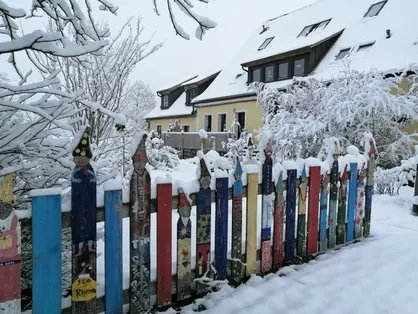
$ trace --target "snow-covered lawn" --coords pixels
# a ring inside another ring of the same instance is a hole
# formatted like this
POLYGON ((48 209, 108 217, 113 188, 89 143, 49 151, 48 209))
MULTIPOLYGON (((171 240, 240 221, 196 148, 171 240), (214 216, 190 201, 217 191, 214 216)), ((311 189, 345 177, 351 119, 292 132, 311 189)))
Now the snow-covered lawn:
MULTIPOLYGON (((282 268, 278 274, 272 274, 262 278, 254 275, 246 284, 234 289, 225 285, 219 292, 213 293, 197 301, 197 304, 203 304, 207 309, 206 314, 235 314, 239 313, 252 314, 274 314, 278 313, 295 314, 324 314, 345 313, 368 314, 417 313, 418 303, 416 296, 416 287, 418 283, 418 252, 415 247, 418 240, 418 218, 411 215, 410 206, 411 189, 407 189, 408 194, 401 197, 392 197, 385 195, 377 195, 373 197, 372 236, 359 243, 344 247, 336 251, 331 251, 306 264, 282 268)), ((181 314, 191 314, 195 304, 182 309, 181 314)))

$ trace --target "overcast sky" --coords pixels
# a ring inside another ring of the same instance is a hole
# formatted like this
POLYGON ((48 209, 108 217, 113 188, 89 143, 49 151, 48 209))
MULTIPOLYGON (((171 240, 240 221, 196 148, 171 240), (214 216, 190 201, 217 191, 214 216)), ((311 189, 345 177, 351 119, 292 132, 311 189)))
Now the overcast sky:
MULTIPOLYGON (((96 14, 96 20, 107 20, 114 34, 129 17, 142 17, 144 29, 144 40, 152 36, 154 44, 164 40, 164 46, 158 51, 143 61, 134 71, 133 80, 142 80, 148 84, 155 90, 169 86, 201 72, 214 72, 221 68, 223 64, 235 55, 237 51, 253 33, 262 22, 268 19, 302 7, 316 1, 314 0, 210 0, 210 4, 202 4, 195 0, 196 6, 195 10, 201 15, 207 16, 219 23, 216 29, 208 32, 202 41, 197 40, 194 36, 196 25, 181 12, 177 10, 176 15, 177 21, 192 35, 191 40, 187 41, 176 35, 168 16, 165 1, 158 0, 161 16, 157 16, 153 10, 152 0, 111 0, 111 2, 120 7, 117 16, 106 13, 96 14)), ((9 5, 24 8, 27 12, 32 0, 5 0, 9 5)), ((40 27, 39 22, 32 22, 23 25, 27 32, 29 28, 40 27)), ((95 0, 89 0, 94 7, 99 6, 95 0)), ((83 6, 84 1, 78 0, 83 6)))

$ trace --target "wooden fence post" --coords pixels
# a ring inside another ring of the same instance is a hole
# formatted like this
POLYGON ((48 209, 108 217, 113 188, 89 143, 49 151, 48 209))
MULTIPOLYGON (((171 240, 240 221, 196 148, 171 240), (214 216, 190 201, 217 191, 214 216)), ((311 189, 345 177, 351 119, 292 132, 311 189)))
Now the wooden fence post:
POLYGON ((284 190, 283 177, 283 171, 279 175, 278 180, 275 187, 274 215, 274 220, 273 243, 273 267, 272 267, 274 271, 278 270, 283 263, 284 257, 284 238, 283 234, 284 228, 284 217, 285 213, 284 204, 284 198, 283 194, 284 190))
POLYGON ((247 203, 246 226, 246 275, 248 276, 257 272, 257 268, 256 264, 257 258, 257 214, 258 192, 258 172, 247 172, 247 203))
POLYGON ((295 258, 295 239, 296 209, 296 189, 297 169, 290 169, 286 172, 288 176, 287 181, 286 210, 286 235, 285 258, 285 262, 289 264, 293 262, 295 258))
POLYGON ((92 155, 89 145, 89 136, 90 128, 86 128, 82 135, 79 143, 73 152, 74 160, 76 166, 72 173, 71 188, 71 208, 72 244, 73 251, 72 268, 72 313, 77 314, 81 313, 86 314, 91 314, 96 313, 96 299, 97 295, 96 272, 96 211, 97 207, 96 194, 96 177, 90 162, 92 155))
MULTIPOLYGON (((417 163, 415 171, 414 191, 414 196, 418 196, 418 163, 417 163)), ((416 214, 418 214, 418 204, 413 204, 413 212, 416 214)), ((416 155, 418 155, 418 148, 416 145, 416 155)))
POLYGON ((328 191, 329 175, 325 173, 322 177, 321 185, 320 200, 320 208, 319 231, 319 251, 321 252, 326 250, 327 248, 327 218, 328 196, 328 191))
POLYGON ((369 140, 370 149, 368 153, 369 158, 367 168, 367 175, 365 193, 365 206, 364 229, 364 236, 366 237, 370 235, 371 216, 372 204, 372 198, 374 186, 374 179, 375 157, 376 151, 374 143, 374 138, 369 140))
MULTIPOLYGON (((177 224, 177 301, 185 300, 192 297, 192 285, 191 262, 191 241, 192 223, 190 218, 191 214, 191 205, 184 192, 183 189, 179 189, 179 203, 178 208, 179 218, 177 224)), ((171 275, 170 277, 170 288, 171 286, 171 275)), ((170 205, 171 203, 171 197, 170 199, 170 205)), ((171 274, 171 267, 170 272, 171 274)))
POLYGON ((123 288, 122 247, 122 190, 105 190, 104 198, 105 200, 105 297, 105 314, 123 314, 123 288))
POLYGON ((319 225, 318 221, 319 207, 319 199, 321 183, 321 174, 320 176, 321 169, 321 166, 310 167, 309 190, 308 203, 309 201, 308 208, 307 247, 307 252, 308 258, 314 254, 318 251, 318 229, 319 225))
POLYGON ((363 229, 364 207, 365 191, 365 185, 364 181, 366 174, 366 170, 364 169, 364 165, 363 165, 358 173, 357 180, 356 210, 355 225, 355 229, 354 236, 355 240, 359 239, 362 235, 363 229))
POLYGON ((353 163, 350 163, 350 176, 348 192, 348 205, 347 222, 346 241, 349 242, 353 241, 354 237, 355 220, 356 206, 356 197, 357 177, 357 173, 358 163, 357 162, 353 163))
POLYGON ((268 273, 271 269, 272 260, 271 251, 271 221, 273 209, 273 203, 274 199, 272 197, 273 189, 272 174, 273 162, 271 157, 272 151, 272 143, 273 142, 269 141, 265 150, 265 160, 262 169, 262 194, 263 192, 262 201, 262 211, 261 234, 261 262, 260 273, 268 273))
POLYGON ((20 282, 21 274, 21 230, 19 221, 13 208, 14 201, 13 192, 13 174, 9 174, 0 179, 0 254, 0 308, 6 309, 4 313, 17 314, 21 314, 21 286, 20 282))
MULTIPOLYGON (((205 280, 198 280, 203 276, 208 277, 211 273, 211 248, 210 244, 211 240, 211 191, 210 186, 211 180, 211 176, 206 164, 204 157, 200 158, 200 168, 201 174, 199 179, 200 189, 197 195, 197 215, 196 219, 197 223, 196 230, 197 228, 196 241, 196 280, 197 278, 196 287, 196 294, 199 295, 207 291, 207 287, 204 283, 205 280)), ((204 142, 202 138, 202 147, 204 146, 204 142)))
POLYGON ((328 235, 328 248, 333 248, 336 244, 336 239, 337 217, 337 208, 338 194, 339 172, 339 167, 338 158, 340 154, 339 149, 337 142, 336 141, 333 156, 334 160, 332 165, 330 177, 330 185, 329 208, 329 212, 328 235))
POLYGON ((238 156, 236 157, 235 174, 234 172, 235 181, 233 185, 233 189, 232 194, 233 198, 232 203, 232 233, 231 256, 231 280, 232 284, 237 285, 241 282, 242 272, 242 260, 241 262, 242 254, 242 198, 243 188, 242 177, 243 171, 238 156))
POLYGON ((151 308, 150 275, 151 271, 150 266, 150 239, 151 183, 150 175, 146 169, 146 165, 148 161, 146 150, 146 143, 147 135, 144 134, 132 158, 134 169, 130 183, 130 204, 129 208, 130 212, 130 314, 141 314, 148 313, 151 308))
POLYGON ((346 208, 347 204, 347 183, 348 177, 347 164, 344 169, 342 177, 340 179, 340 185, 338 199, 338 207, 337 230, 337 245, 340 245, 344 243, 346 238, 346 224, 347 212, 346 208))
POLYGON ((299 186, 298 189, 298 208, 297 231, 297 242, 296 246, 297 250, 297 256, 300 261, 304 261, 306 257, 306 208, 307 186, 307 178, 305 166, 303 168, 299 186))
POLYGON ((169 183, 157 185, 157 244, 157 307, 161 308, 171 304, 172 292, 172 184, 169 183))
POLYGON ((62 299, 61 286, 62 271, 61 256, 61 196, 62 190, 58 188, 33 190, 29 193, 32 197, 32 302, 32 313, 36 314, 51 313, 61 313, 61 303, 62 299))
POLYGON ((228 232, 228 177, 224 178, 216 178, 216 208, 215 231, 215 268, 217 273, 216 276, 216 280, 225 280, 227 277, 227 266, 228 232))

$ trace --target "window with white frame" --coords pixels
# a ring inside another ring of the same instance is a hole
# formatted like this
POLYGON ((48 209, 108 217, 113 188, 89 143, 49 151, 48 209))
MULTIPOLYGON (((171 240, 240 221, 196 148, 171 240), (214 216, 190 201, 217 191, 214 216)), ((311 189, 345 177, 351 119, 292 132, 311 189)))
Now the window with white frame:
POLYGON ((204 125, 205 131, 210 132, 212 131, 212 116, 211 114, 209 115, 205 115, 204 118, 204 125))
POLYGON ((218 132, 225 132, 226 130, 226 121, 227 117, 226 113, 219 113, 218 116, 218 132))

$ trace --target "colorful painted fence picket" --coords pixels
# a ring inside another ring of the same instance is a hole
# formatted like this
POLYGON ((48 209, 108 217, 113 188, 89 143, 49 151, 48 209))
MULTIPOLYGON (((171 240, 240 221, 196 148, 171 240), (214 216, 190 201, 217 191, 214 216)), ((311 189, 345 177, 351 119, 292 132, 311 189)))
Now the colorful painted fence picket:
MULTIPOLYGON (((130 202, 127 207, 122 204, 122 191, 109 183, 105 189, 103 212, 97 211, 94 205, 96 200, 96 179, 94 171, 89 162, 91 155, 88 145, 87 130, 74 153, 75 167, 72 178, 72 252, 73 279, 71 293, 72 305, 62 310, 63 313, 123 313, 123 306, 129 304, 130 313, 148 313, 178 304, 184 304, 216 288, 219 283, 227 281, 235 287, 253 274, 266 274, 288 264, 305 262, 328 250, 352 243, 370 235, 375 147, 372 138, 366 146, 367 154, 359 156, 355 152, 345 156, 340 155, 338 143, 330 154, 327 166, 312 158, 299 162, 285 162, 281 165, 273 163, 271 142, 266 146, 264 163, 260 164, 253 159, 245 162, 234 156, 234 169, 212 172, 202 154, 199 161, 200 173, 197 193, 186 194, 183 188, 177 187, 173 195, 173 182, 157 182, 156 187, 156 198, 151 198, 151 178, 146 166, 148 161, 144 135, 132 159, 134 165, 130 188, 130 202), (105 294, 113 297, 98 298, 96 254, 96 221, 100 221, 102 215, 105 222, 105 294), (123 289, 122 257, 122 218, 129 218, 129 264, 130 278, 129 289, 123 289), (156 220, 156 239, 152 239, 151 218, 156 220), (152 255, 150 243, 155 240, 156 252, 152 255), (152 265, 156 265, 156 279, 152 280, 152 265), (261 228, 257 228, 258 212, 261 217, 261 228)), ((60 241, 61 219, 61 200, 57 188, 32 191, 33 273, 33 313, 59 313, 61 309, 61 246, 60 241)), ((11 179, 6 178, 0 188, 0 271, 16 291, 0 296, 0 306, 7 305, 11 309, 8 313, 20 313, 20 286, 16 278, 20 278, 19 253, 20 227, 15 218, 10 193, 11 179), (17 245, 18 250, 11 250, 10 243, 17 245)), ((0 283, 0 293, 6 286, 2 279, 0 283)))

